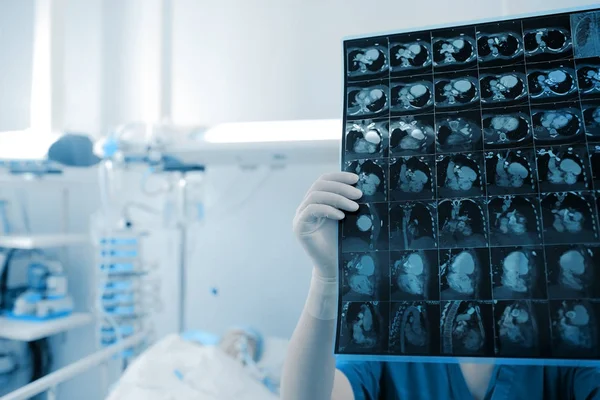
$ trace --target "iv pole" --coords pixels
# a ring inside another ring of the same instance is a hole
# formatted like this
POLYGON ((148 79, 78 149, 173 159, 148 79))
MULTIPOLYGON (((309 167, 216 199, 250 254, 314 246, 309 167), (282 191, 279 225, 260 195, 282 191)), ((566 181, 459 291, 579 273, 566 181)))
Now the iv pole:
POLYGON ((185 173, 181 171, 177 187, 179 199, 179 216, 177 226, 179 233, 180 242, 179 245, 179 324, 179 333, 185 332, 184 331, 186 327, 185 321, 186 313, 186 288, 187 264, 186 260, 187 256, 187 227, 185 219, 187 208, 187 185, 185 173))
MULTIPOLYGON (((161 60, 160 111, 162 122, 171 122, 172 80, 172 13, 173 9, 172 0, 162 0, 162 13, 161 60)), ((179 313, 178 324, 178 332, 181 333, 186 329, 185 319, 186 315, 186 306, 185 308, 187 293, 186 289, 187 267, 187 227, 186 223, 187 199, 187 190, 186 171, 181 171, 179 176, 177 188, 179 199, 179 217, 177 223, 177 228, 179 232, 179 295, 178 309, 179 313)))

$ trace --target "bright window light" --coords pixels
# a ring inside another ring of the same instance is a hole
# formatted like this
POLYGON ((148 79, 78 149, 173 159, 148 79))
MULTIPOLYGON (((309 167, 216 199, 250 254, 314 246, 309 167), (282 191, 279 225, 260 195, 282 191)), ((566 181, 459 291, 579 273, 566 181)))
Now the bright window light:
POLYGON ((51 24, 52 3, 45 1, 36 1, 35 5, 34 38, 31 94, 30 113, 30 124, 28 129, 17 131, 0 131, 0 160, 42 160, 46 158, 49 148, 62 134, 52 133, 52 99, 51 66, 52 59, 51 48, 52 33, 51 24))
POLYGON ((296 121, 269 121, 263 122, 229 123, 221 124, 207 130, 204 136, 204 140, 210 143, 252 143, 302 141, 339 140, 342 135, 342 126, 340 120, 298 120, 296 121))
POLYGON ((52 125, 52 85, 51 81, 52 77, 51 72, 52 65, 51 42, 52 38, 51 19, 51 12, 52 6, 51 2, 36 1, 34 37, 32 79, 30 113, 30 129, 40 133, 46 131, 50 132, 52 125))
POLYGON ((50 146, 60 138, 60 134, 47 132, 39 133, 28 129, 21 131, 8 131, 0 132, 0 160, 42 160, 46 158, 50 146))

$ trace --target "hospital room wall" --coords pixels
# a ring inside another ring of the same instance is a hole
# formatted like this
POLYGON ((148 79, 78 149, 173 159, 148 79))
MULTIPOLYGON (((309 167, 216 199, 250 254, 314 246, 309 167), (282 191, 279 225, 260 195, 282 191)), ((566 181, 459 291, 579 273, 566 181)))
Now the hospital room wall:
POLYGON ((319 175, 338 169, 337 163, 333 159, 330 164, 320 164, 309 166, 289 166, 283 169, 272 169, 264 167, 251 171, 245 171, 235 167, 221 167, 207 170, 208 189, 206 193, 206 207, 205 218, 202 224, 190 230, 187 279, 186 324, 187 329, 201 329, 219 333, 236 326, 252 326, 264 334, 286 338, 290 337, 303 307, 310 279, 312 263, 297 243, 292 232, 292 222, 295 212, 306 191, 319 175))
MULTIPOLYGON (((295 1, 281 2, 265 0, 250 2, 243 1, 201 2, 193 0, 175 0, 173 16, 172 112, 174 121, 179 123, 212 124, 231 121, 339 118, 342 110, 341 73, 342 69, 341 40, 344 36, 455 23, 571 7, 593 5, 594 1, 535 0, 427 1, 295 1)), ((234 324, 254 324, 269 334, 290 337, 302 307, 310 273, 310 263, 293 239, 290 227, 294 209, 311 182, 322 172, 339 169, 336 159, 327 165, 296 167, 274 172, 241 209, 230 208, 235 216, 212 217, 209 208, 204 228, 190 238, 190 261, 187 292, 186 326, 221 331, 234 324), (210 292, 212 285, 219 289, 217 297, 210 292)), ((247 178, 238 180, 250 186, 261 181, 261 171, 246 172, 247 178)), ((214 182, 225 182, 231 170, 209 170, 214 182)), ((228 201, 234 202, 241 195, 236 187, 228 201)))
POLYGON ((58 118, 64 130, 88 133, 96 137, 105 134, 120 124, 135 121, 157 122, 161 117, 161 100, 163 92, 161 88, 162 54, 161 40, 163 0, 53 0, 54 11, 64 28, 58 31, 64 57, 57 62, 64 78, 58 90, 62 92, 60 105, 58 118))
POLYGON ((33 21, 34 5, 33 0, 23 0, 16 2, 0 1, 0 52, 0 64, 2 68, 0 75, 0 131, 9 131, 27 128, 29 121, 29 108, 31 85, 33 35, 33 21))
POLYGON ((174 0, 172 89, 173 93, 173 120, 179 122, 212 124, 227 121, 311 119, 318 118, 339 118, 342 106, 341 81, 342 62, 341 40, 344 36, 413 29, 436 25, 443 25, 502 16, 597 4, 594 0, 499 0, 411 1, 384 0, 375 2, 362 0, 299 1, 256 0, 251 2, 240 0, 228 0, 216 2, 189 0, 174 0))

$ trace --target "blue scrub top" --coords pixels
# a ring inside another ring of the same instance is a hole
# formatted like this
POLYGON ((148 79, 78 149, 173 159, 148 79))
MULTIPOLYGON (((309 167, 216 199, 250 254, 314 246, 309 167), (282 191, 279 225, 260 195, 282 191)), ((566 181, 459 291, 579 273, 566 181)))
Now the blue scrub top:
MULTIPOLYGON (((453 399, 460 400, 473 398, 468 388, 458 364, 408 363, 366 362, 337 362, 337 368, 347 376, 352 386, 356 400, 398 400, 453 399)), ((503 365, 495 367, 488 389, 486 400, 560 400, 564 399, 581 400, 600 400, 600 368, 580 368, 533 366, 513 366, 503 365)))

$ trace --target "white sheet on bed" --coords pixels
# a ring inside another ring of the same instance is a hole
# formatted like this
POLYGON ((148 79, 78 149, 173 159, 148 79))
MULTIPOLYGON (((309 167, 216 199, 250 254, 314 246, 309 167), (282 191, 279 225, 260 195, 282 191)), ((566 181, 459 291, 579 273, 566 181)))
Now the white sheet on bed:
MULTIPOLYGON (((274 400, 278 398, 262 384, 250 376, 243 366, 214 346, 202 346, 186 341, 178 335, 171 335, 155 344, 133 362, 113 389, 106 400, 258 400, 274 400)), ((276 369, 280 361, 276 350, 266 353, 265 360, 271 363, 270 368, 276 369)))

